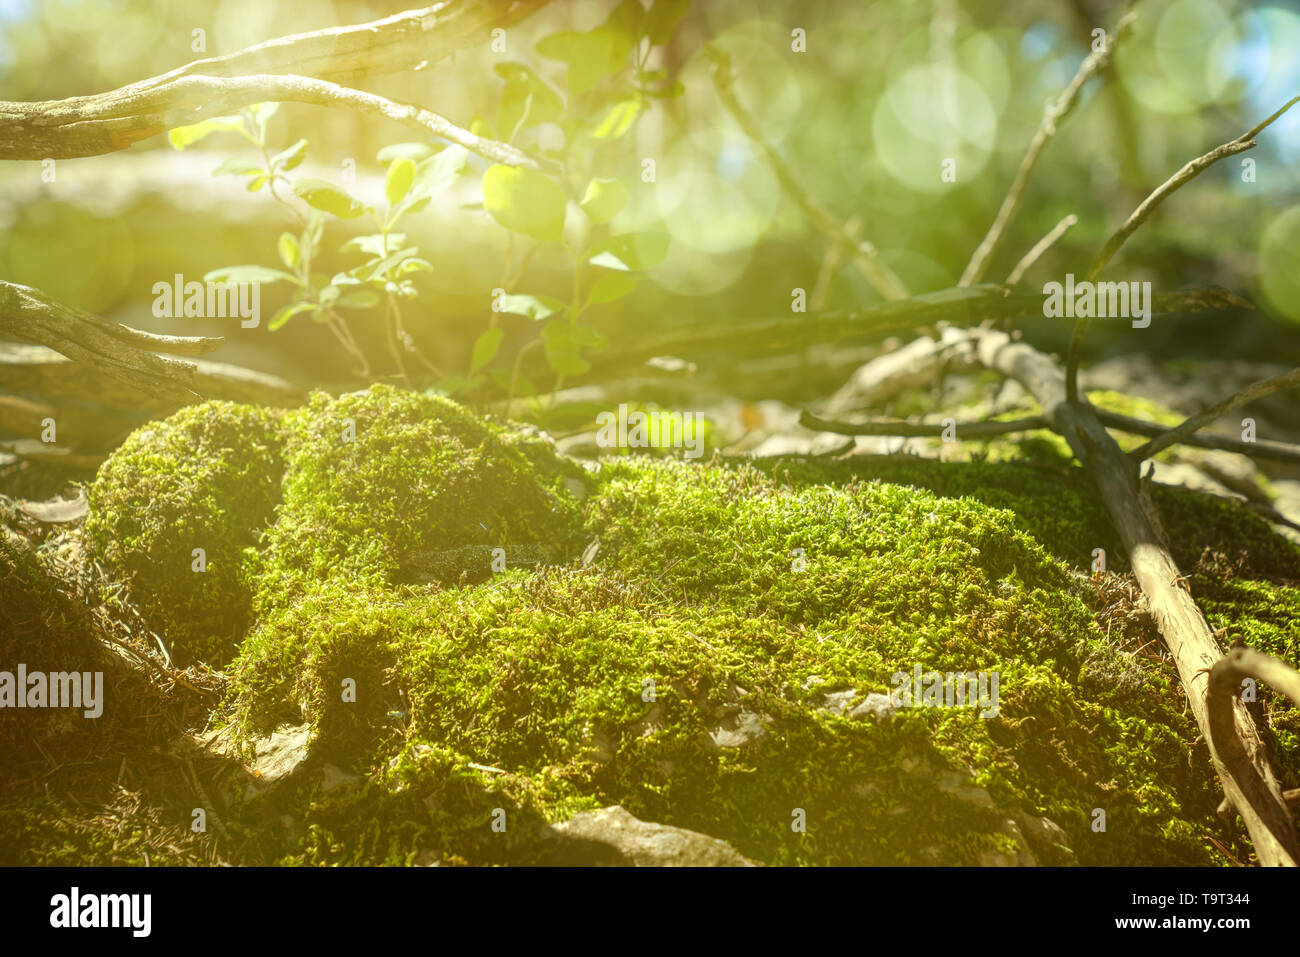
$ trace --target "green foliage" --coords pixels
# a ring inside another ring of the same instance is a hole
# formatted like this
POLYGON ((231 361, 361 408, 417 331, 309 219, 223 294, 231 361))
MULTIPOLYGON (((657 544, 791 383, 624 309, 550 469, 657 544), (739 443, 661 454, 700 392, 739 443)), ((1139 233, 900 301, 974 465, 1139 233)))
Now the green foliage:
MULTIPOLYGON (((556 124, 564 134, 565 148, 550 153, 555 173, 497 164, 482 176, 483 209, 505 229, 537 243, 561 245, 572 261, 573 285, 568 301, 507 289, 506 309, 495 305, 490 327, 475 339, 466 375, 440 376, 432 385, 433 392, 451 394, 480 390, 490 380, 510 392, 533 387, 515 373, 491 367, 508 335, 496 312, 542 319, 563 312, 568 328, 542 327, 541 341, 558 389, 566 376, 580 375, 591 366, 583 353, 600 347, 604 339, 580 319, 587 309, 614 301, 634 291, 635 279, 611 276, 611 270, 640 273, 660 264, 666 256, 667 233, 609 236, 609 224, 629 202, 626 183, 594 172, 610 160, 604 150, 627 134, 654 99, 679 95, 682 85, 662 71, 645 69, 651 48, 668 43, 689 4, 678 1, 654 3, 647 11, 637 0, 622 0, 605 23, 586 33, 565 31, 542 38, 535 46, 543 58, 568 64, 561 93, 528 64, 512 61, 493 65, 503 84, 494 126, 479 116, 471 125, 472 132, 510 142, 532 135, 541 124, 556 124), (571 198, 586 214, 566 241, 566 212, 571 198)), ((460 145, 439 148, 423 143, 395 143, 379 151, 378 160, 385 165, 386 212, 377 211, 332 182, 287 176, 304 161, 308 144, 303 138, 272 155, 267 143, 267 123, 276 106, 266 104, 170 131, 172 146, 182 150, 217 132, 237 132, 262 153, 261 161, 233 157, 220 163, 213 175, 245 175, 250 191, 266 187, 274 199, 289 205, 276 188, 284 184, 313 211, 300 234, 282 233, 276 248, 288 272, 249 265, 212 269, 207 278, 245 282, 292 283, 295 292, 267 324, 273 332, 300 315, 326 326, 366 375, 371 363, 340 310, 369 310, 382 305, 390 355, 406 383, 413 381, 407 362, 413 356, 433 370, 403 326, 402 303, 420 295, 412 275, 433 268, 394 228, 403 216, 420 212, 454 183, 468 164, 468 154, 460 145), (370 215, 378 232, 348 239, 340 249, 366 253, 368 260, 328 278, 311 270, 320 253, 321 213, 346 222, 370 215)))
POLYGON ((616 179, 593 178, 589 183, 580 205, 592 223, 599 225, 607 223, 625 207, 629 195, 626 186, 616 179))
POLYGON ((493 218, 507 228, 545 242, 557 242, 561 240, 564 225, 566 200, 560 187, 543 174, 524 168, 510 167, 498 164, 488 169, 483 178, 484 205, 493 218))

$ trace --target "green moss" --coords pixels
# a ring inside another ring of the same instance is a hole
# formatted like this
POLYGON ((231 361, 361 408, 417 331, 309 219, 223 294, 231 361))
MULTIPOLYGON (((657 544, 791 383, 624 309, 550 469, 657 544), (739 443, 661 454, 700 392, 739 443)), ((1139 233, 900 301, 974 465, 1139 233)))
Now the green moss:
POLYGON ((217 662, 227 659, 247 629, 251 589, 243 567, 243 550, 254 543, 279 500, 281 472, 279 413, 225 402, 210 402, 183 409, 165 421, 150 424, 132 433, 102 466, 90 491, 90 515, 86 524, 87 539, 109 572, 127 582, 132 596, 181 660, 192 657, 217 662), (205 550, 206 571, 195 571, 195 548, 205 550))
MULTIPOLYGON (((246 566, 256 586, 253 621, 233 663, 224 714, 244 740, 305 716, 314 727, 312 754, 366 775, 363 788, 329 795, 307 777, 278 798, 304 824, 306 838, 267 851, 282 862, 408 863, 426 853, 479 863, 544 860, 546 825, 580 810, 618 803, 640 817, 709 832, 765 863, 971 863, 1015 849, 1003 822, 1020 810, 1063 826, 1072 851, 1037 850, 1048 863, 1224 864, 1217 842, 1247 854, 1216 821, 1213 777, 1170 667, 1124 651, 1097 626, 1082 575, 1096 546, 1123 565, 1103 507, 1080 471, 904 459, 697 466, 663 458, 611 457, 590 477, 556 456, 544 440, 479 420, 451 402, 380 387, 336 399, 318 395, 284 422, 283 502, 246 566), (960 708, 904 708, 880 723, 827 710, 828 692, 882 693, 917 664, 925 671, 997 673, 998 714, 960 708), (471 554, 504 546, 508 569, 481 580, 444 574, 426 587, 400 583, 412 553, 471 554), (510 548, 547 546, 552 567, 520 568, 510 548), (592 563, 577 562, 583 543, 599 535, 602 547, 592 563), (725 735, 747 727, 752 740, 733 748, 725 735), (1092 831, 1095 809, 1107 812, 1107 831, 1092 831), (798 810, 807 816, 806 834, 790 829, 798 810), (506 833, 491 828, 498 808, 507 815, 506 833)), ((1192 496, 1162 497, 1179 561, 1190 569, 1206 546, 1250 558, 1252 575, 1293 568, 1297 553, 1251 514, 1192 496)), ((1277 653, 1296 657, 1294 592, 1275 585, 1209 596, 1277 653)), ((1292 775, 1300 764, 1290 726, 1274 725, 1292 775)))
POLYGON ((278 603, 301 593, 303 583, 344 575, 354 580, 384 581, 396 577, 407 555, 472 545, 504 546, 517 543, 568 543, 578 523, 578 506, 557 475, 542 478, 515 442, 504 441, 501 431, 447 399, 378 386, 334 399, 322 393, 314 394, 309 405, 287 417, 283 505, 256 567, 265 599, 278 603))

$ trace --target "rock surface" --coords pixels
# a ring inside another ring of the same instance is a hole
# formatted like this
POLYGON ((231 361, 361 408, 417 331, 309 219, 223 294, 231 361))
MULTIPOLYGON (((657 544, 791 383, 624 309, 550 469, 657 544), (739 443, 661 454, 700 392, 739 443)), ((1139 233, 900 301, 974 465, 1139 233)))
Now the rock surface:
POLYGON ((616 805, 591 812, 582 812, 552 829, 560 839, 560 846, 547 857, 546 863, 554 865, 727 867, 758 866, 725 842, 691 830, 639 820, 620 806, 616 805))

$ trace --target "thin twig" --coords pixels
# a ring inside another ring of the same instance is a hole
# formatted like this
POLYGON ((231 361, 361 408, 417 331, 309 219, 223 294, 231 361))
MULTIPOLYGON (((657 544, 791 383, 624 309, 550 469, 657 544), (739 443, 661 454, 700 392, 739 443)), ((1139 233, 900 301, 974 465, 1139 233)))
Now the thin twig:
MULTIPOLYGON (((825 251, 808 305, 810 310, 815 312, 823 309, 833 280, 843 262, 846 250, 843 244, 832 240, 825 251)), ((844 223, 845 233, 855 240, 862 226, 862 219, 858 216, 854 216, 844 223)))
POLYGON ((704 47, 712 66, 712 79, 722 104, 752 142, 761 150, 788 196, 800 206, 813 223, 837 244, 843 246, 850 254, 855 264, 880 295, 887 300, 902 300, 910 297, 906 287, 892 269, 878 259, 875 248, 870 242, 857 240, 828 210, 811 197, 777 151, 767 140, 760 125, 739 101, 733 88, 729 56, 715 47, 704 47))
POLYGON ((1131 458, 1138 462, 1151 457, 1168 446, 1180 442, 1232 410, 1273 392, 1300 385, 1300 367, 1280 375, 1259 381, 1249 385, 1206 410, 1188 418, 1181 424, 1162 433, 1129 454, 1131 458))
MULTIPOLYGON (((916 437, 941 436, 947 429, 942 424, 916 423, 893 419, 878 419, 857 423, 841 422, 822 419, 806 410, 801 413, 800 424, 805 427, 817 431, 848 435, 916 437)), ((954 427, 959 438, 974 437, 985 437, 1050 428, 1048 421, 1042 415, 1006 421, 992 420, 956 423, 954 427)))
MULTIPOLYGON (((1250 442, 1216 434, 1193 434, 1178 437, 1177 444, 1200 448, 1232 452, 1256 458, 1300 464, 1300 445, 1270 440, 1258 440, 1250 442)), ((1094 408, 1094 414, 1105 427, 1152 438, 1164 435, 1170 428, 1157 423, 1112 412, 1104 409, 1094 408)))
POLYGON ((1088 80, 1101 72, 1108 66, 1114 47, 1137 16, 1130 9, 1120 19, 1113 30, 1107 35, 1103 49, 1099 51, 1094 50, 1084 59, 1075 76, 1053 104, 1049 104, 1013 180, 1012 184, 988 232, 973 253, 959 281, 959 286, 969 286, 979 282, 1005 233, 1018 212, 1029 180, 1044 148, 1056 132, 1057 126, 1075 107, 1078 95, 1088 80))
POLYGON ((425 68, 464 49, 482 45, 490 29, 510 27, 546 4, 549 0, 444 0, 436 4, 365 23, 275 38, 230 54, 196 60, 169 72, 104 93, 42 102, 0 102, 0 158, 21 159, 63 158, 111 153, 170 129, 214 115, 191 96, 198 88, 188 83, 196 79, 212 83, 257 75, 306 76, 348 84, 364 77, 425 68))
POLYGON ((1068 214, 1060 222, 1031 248, 1017 264, 1007 278, 1006 285, 1010 287, 1016 286, 1024 275, 1042 255, 1048 249, 1069 229, 1078 222, 1076 214, 1068 214))
MULTIPOLYGON (((1088 271, 1085 279, 1090 282, 1096 278, 1127 239, 1172 194, 1218 160, 1253 148, 1257 143, 1254 137, 1288 111, 1300 99, 1297 95, 1273 114, 1243 134, 1190 161, 1146 197, 1099 251, 1088 271)), ((1076 320, 1067 358, 1066 371, 1067 399, 1072 403, 1078 402, 1077 377, 1080 349, 1084 335, 1091 321, 1090 316, 1076 320)))

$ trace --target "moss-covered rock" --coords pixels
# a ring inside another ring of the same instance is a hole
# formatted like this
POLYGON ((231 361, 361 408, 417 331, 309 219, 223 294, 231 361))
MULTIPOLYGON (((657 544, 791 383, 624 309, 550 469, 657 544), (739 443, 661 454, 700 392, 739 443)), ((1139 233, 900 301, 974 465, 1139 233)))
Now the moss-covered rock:
MULTIPOLYGON (((888 460, 729 466, 627 456, 589 475, 555 455, 544 440, 487 423, 448 401, 380 387, 336 399, 319 395, 283 423, 283 501, 246 566, 256 593, 222 713, 245 743, 285 722, 311 721, 313 755, 365 776, 364 787, 332 792, 308 774, 278 790, 275 803, 305 822, 305 838, 267 847, 282 862, 409 862, 433 852, 447 860, 520 863, 543 859, 546 823, 616 803, 638 818, 707 833, 766 863, 1225 863, 1221 846, 1248 853, 1215 818, 1216 786, 1172 669, 1156 656, 1140 656, 1097 624, 1086 570, 1094 547, 1104 547, 1123 566, 1102 506, 1081 473, 1042 468, 888 460), (886 698, 914 671, 997 676, 995 707, 902 707, 886 698), (506 570, 406 583, 411 554, 473 555, 503 547, 506 570), (511 549, 544 548, 551 565, 511 561, 511 549)), ((1284 583, 1250 584, 1298 568, 1297 551, 1248 513, 1182 496, 1169 508, 1171 535, 1189 569, 1206 546, 1252 560, 1235 589, 1211 597, 1274 653, 1294 655, 1297 642, 1285 619, 1295 599, 1284 583)), ((1274 727, 1291 775, 1297 770, 1292 716, 1278 708, 1274 727)), ((177 447, 175 467, 183 472, 191 453, 177 447)))
POLYGON ((90 514, 86 524, 87 540, 109 572, 127 582, 130 594, 182 661, 192 657, 218 662, 229 658, 248 626, 251 589, 244 567, 244 549, 254 544, 279 502, 282 471, 280 413, 226 402, 211 402, 185 408, 163 422, 152 423, 132 433, 102 466, 90 491, 90 514))
POLYGON ((258 569, 263 597, 275 603, 301 594, 303 583, 345 576, 352 581, 382 582, 395 577, 410 554, 476 545, 502 547, 509 543, 568 543, 579 524, 579 510, 560 473, 544 474, 520 448, 521 440, 507 440, 504 432, 444 398, 420 395, 381 385, 334 399, 317 392, 308 406, 287 416, 282 510, 268 537, 258 569))

